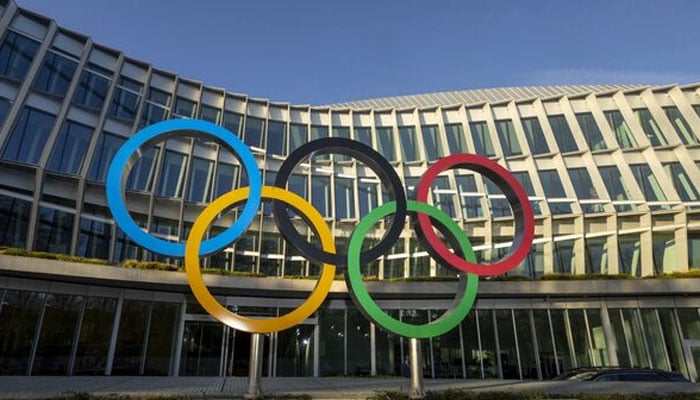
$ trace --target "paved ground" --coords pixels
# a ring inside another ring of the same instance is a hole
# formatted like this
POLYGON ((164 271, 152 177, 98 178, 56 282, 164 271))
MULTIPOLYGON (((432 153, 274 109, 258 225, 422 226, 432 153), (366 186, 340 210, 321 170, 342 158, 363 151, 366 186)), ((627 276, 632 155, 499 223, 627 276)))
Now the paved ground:
MULTIPOLYGON (((138 394, 161 395, 186 395, 198 398, 238 398, 246 391, 247 378, 241 377, 220 378, 216 377, 23 377, 1 376, 0 381, 0 399, 26 399, 49 398, 76 392, 88 392, 96 395, 114 393, 132 395, 138 394)), ((662 393, 700 391, 700 384, 690 383, 644 383, 636 382, 624 385, 612 382, 579 382, 492 380, 436 380, 426 379, 425 384, 427 391, 445 390, 449 388, 479 391, 509 391, 522 392, 527 391, 565 394, 582 392, 607 393, 662 393)), ((408 379, 400 378, 263 378, 262 382, 264 394, 308 394, 317 399, 365 399, 376 391, 389 390, 407 391, 410 386, 408 379)))

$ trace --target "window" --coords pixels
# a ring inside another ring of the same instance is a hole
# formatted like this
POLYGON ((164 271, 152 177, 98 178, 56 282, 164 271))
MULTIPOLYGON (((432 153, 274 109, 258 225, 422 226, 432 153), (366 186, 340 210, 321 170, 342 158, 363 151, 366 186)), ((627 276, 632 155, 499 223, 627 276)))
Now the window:
POLYGON ((696 232, 688 232, 688 265, 689 269, 696 269, 700 268, 700 233, 696 232))
POLYGON ((178 116, 188 118, 194 117, 195 113, 196 104, 194 101, 177 96, 176 98, 173 113, 178 116))
POLYGON ((577 120, 585 139, 591 151, 607 149, 607 147, 603 138, 600 130, 592 114, 593 113, 580 113, 576 115, 577 120))
POLYGON ((212 184, 213 172, 213 161, 195 157, 193 157, 191 167, 188 191, 187 194, 187 201, 201 203, 208 201, 210 189, 212 184))
POLYGON ((608 123, 615 134, 617 140, 620 147, 624 149, 637 147, 637 143, 633 136, 629 127, 620 112, 616 110, 611 111, 606 111, 605 114, 608 123))
POLYGON ((586 168, 569 168, 568 171, 571 180, 575 189, 576 195, 579 199, 598 199, 599 197, 593 185, 589 174, 586 168))
POLYGON ((293 192, 305 199, 308 199, 307 182, 307 177, 304 175, 296 174, 292 174, 289 179, 287 187, 289 191, 293 192))
POLYGON ((55 144, 48 164, 47 169, 52 171, 73 174, 77 174, 80 169, 93 132, 94 128, 68 120, 63 125, 55 144))
POLYGON ((656 122, 647 108, 640 108, 634 110, 639 122, 642 127, 645 134, 652 146, 656 147, 668 145, 668 141, 661 131, 656 122))
POLYGON ((512 217, 512 211, 509 203, 498 186, 489 179, 483 176, 484 185, 488 194, 488 199, 492 217, 512 217))
POLYGON ((20 81, 24 79, 29 68, 39 48, 39 43, 33 40, 8 30, 5 39, 0 49, 0 75, 20 81))
POLYGON ((575 273, 575 249, 574 251, 575 244, 575 240, 559 240, 561 241, 554 241, 553 268, 555 274, 563 274, 570 275, 575 273))
POLYGON ((456 211, 454 205, 454 191, 450 189, 448 176, 438 176, 434 181, 432 188, 434 206, 436 207, 452 218, 456 218, 456 211))
POLYGON ((598 168, 609 195, 612 200, 629 200, 630 198, 629 192, 626 187, 622 179, 620 172, 616 166, 602 166, 598 168))
POLYGON ((618 240, 619 258, 618 262, 619 274, 626 274, 636 276, 641 276, 641 263, 640 240, 639 235, 619 235, 618 240))
POLYGON ((184 174, 187 162, 187 155, 171 151, 166 151, 163 162, 158 189, 158 195, 164 197, 180 197, 182 192, 182 186, 184 174))
POLYGON ((481 199, 484 195, 478 192, 474 175, 457 175, 455 178, 459 193, 460 201, 462 209, 462 218, 466 219, 483 217, 483 213, 481 205, 481 199))
POLYGON ((143 191, 149 190, 154 162, 158 155, 158 150, 156 147, 152 147, 143 153, 133 166, 128 177, 126 187, 129 189, 143 191))
POLYGON ((346 178, 336 177, 335 182, 336 187, 335 188, 335 218, 339 219, 342 218, 355 218, 355 209, 354 190, 353 185, 354 179, 346 178))
POLYGON ((447 139, 449 150, 451 154, 465 153, 469 151, 468 150, 462 126, 463 125, 458 123, 456 124, 446 124, 445 127, 447 139))
POLYGON ((509 119, 507 120, 500 120, 496 121, 496 125, 497 131, 505 156, 510 156, 521 155, 522 151, 519 144, 512 121, 509 119))
POLYGON ((432 161, 436 160, 444 156, 444 152, 442 146, 439 133, 439 129, 437 125, 422 126, 422 131, 426 154, 427 160, 432 161))
POLYGON ((557 170, 539 170, 539 175, 546 197, 551 198, 565 198, 567 197, 559 176, 557 170))
POLYGON ((371 128, 367 127, 355 127, 354 130, 355 140, 356 140, 370 147, 372 147, 371 133, 371 128))
POLYGON ((396 153, 394 149, 394 142, 393 129, 390 127, 376 127, 377 142, 377 151, 389 161, 396 161, 396 153))
POLYGON ((232 190, 232 189, 237 183, 238 166, 230 164, 219 162, 217 166, 216 179, 215 197, 217 198, 226 193, 232 190))
MULTIPOLYGON (((350 139, 350 128, 346 127, 333 127, 332 130, 333 137, 344 138, 350 139)), ((343 162, 352 160, 349 156, 344 155, 334 155, 335 160, 343 162)))
POLYGON ((142 88, 142 84, 127 77, 121 76, 115 89, 110 107, 109 114, 110 116, 129 121, 135 120, 140 101, 140 95, 142 88))
POLYGON ((313 176, 311 180, 312 184, 312 204, 319 212, 323 217, 331 217, 330 182, 330 177, 326 176, 313 176))
MULTIPOLYGON (((83 72, 75 94, 72 103, 79 106, 95 111, 99 111, 102 107, 106 99, 107 93, 109 89, 109 79, 93 71, 86 69, 83 72)), ((101 70, 101 68, 92 64, 88 67, 101 70)))
POLYGON ((523 188, 528 196, 535 196, 534 188, 531 181, 529 172, 525 171, 521 171, 515 172, 511 172, 513 175, 523 188))
POLYGON ((680 163, 677 162, 663 163, 664 168, 671 179, 676 190, 681 200, 685 202, 692 201, 696 201, 700 198, 694 184, 692 184, 690 179, 680 163))
POLYGON ((12 103, 11 101, 2 97, 0 97, 0 127, 2 127, 2 125, 11 107, 12 103))
POLYGON ((218 108, 202 104, 200 107, 199 116, 200 119, 217 124, 219 120, 220 111, 218 108))
POLYGON ((417 161, 420 159, 415 127, 411 126, 405 126, 403 127, 399 127, 399 135, 403 159, 404 162, 410 162, 417 161))
POLYGON ((126 140, 125 138, 115 135, 105 131, 101 134, 92 158, 92 162, 88 174, 88 179, 98 182, 105 182, 107 175, 109 166, 114 156, 118 150, 126 140))
POLYGON ((538 119, 535 117, 530 118, 524 118, 521 120, 528 144, 533 155, 549 153, 550 151, 540 124, 538 119))
POLYGON ((240 128, 243 122, 243 115, 234 112, 224 111, 222 125, 227 129, 239 137, 241 137, 242 133, 240 128))
POLYGON ((286 123, 278 121, 270 120, 268 124, 267 139, 266 144, 266 150, 268 154, 285 155, 286 143, 286 123))
POLYGON ((359 206, 360 217, 367 215, 371 210, 375 209, 378 205, 378 184, 372 181, 360 178, 358 182, 359 206))
MULTIPOLYGON (((693 131, 683 116, 680 112, 677 107, 673 106, 663 108, 669 120, 670 120, 682 142, 687 145, 690 144, 695 144, 699 142, 693 131)), ((696 111, 700 110, 700 106, 695 106, 696 111)), ((700 112, 697 113, 700 115, 700 112)))
POLYGON ((11 247, 24 248, 26 244, 26 238, 29 220, 29 216, 31 208, 31 202, 4 195, 0 195, 0 224, 3 228, 0 232, 0 245, 11 247))
POLYGON ((573 152, 579 150, 569 126, 564 115, 554 115, 548 116, 548 120, 552 129, 556 141, 560 151, 564 153, 569 152, 573 152))
POLYGON ((265 120, 253 117, 248 117, 246 120, 244 141, 247 145, 258 148, 262 148, 264 127, 265 127, 265 120))
POLYGON ((608 274, 607 238, 605 237, 598 237, 594 238, 588 238, 585 240, 586 274, 608 274))
POLYGON ((156 104, 158 104, 166 107, 169 106, 171 98, 171 94, 167 92, 153 87, 149 87, 147 96, 147 100, 156 104))
POLYGON ((289 147, 289 152, 292 152, 302 145, 308 141, 307 129, 307 125, 295 124, 290 124, 289 147))
POLYGON ((489 131, 486 122, 470 122, 470 129, 473 139, 475 145, 475 149, 476 153, 484 156, 491 157, 495 156, 495 152, 492 144, 489 131))
POLYGON ((649 201, 656 201, 665 200, 666 198, 656 178, 652 172, 648 164, 639 164, 635 165, 629 165, 639 186, 643 193, 646 200, 649 201))
POLYGON ((109 255, 109 251, 111 238, 111 224, 86 218, 81 218, 80 223, 80 230, 76 255, 90 258, 107 259, 109 255))
POLYGON ((36 164, 39 160, 41 154, 55 121, 55 116, 33 108, 25 106, 22 111, 5 145, 2 156, 4 159, 24 162, 36 164))
POLYGON ((34 89, 40 91, 52 94, 58 96, 64 96, 68 90, 71 81, 78 64, 74 61, 59 55, 53 52, 48 52, 44 60, 44 63, 34 83, 34 89))
POLYGON ((46 207, 39 207, 39 217, 37 234, 35 239, 34 250, 55 253, 68 254, 70 250, 72 230, 73 226, 74 215, 75 214, 46 207))
POLYGON ((675 247, 675 236, 673 232, 653 232, 652 237, 653 246, 652 247, 653 253, 654 273, 658 275, 673 272, 675 264, 676 266, 675 247))
POLYGON ((168 110, 164 108, 154 104, 147 102, 144 106, 141 118, 140 127, 148 126, 157 122, 167 119, 168 110))

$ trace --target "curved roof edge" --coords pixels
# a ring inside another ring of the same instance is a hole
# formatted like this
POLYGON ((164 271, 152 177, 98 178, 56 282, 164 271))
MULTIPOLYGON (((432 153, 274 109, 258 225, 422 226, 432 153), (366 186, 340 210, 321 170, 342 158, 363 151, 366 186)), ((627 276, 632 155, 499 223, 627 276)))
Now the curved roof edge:
POLYGON ((441 105, 487 103, 493 103, 507 101, 516 101, 537 98, 546 98, 562 96, 569 96, 623 90, 645 88, 649 85, 561 85, 557 86, 532 86, 472 89, 399 96, 377 98, 344 102, 327 105, 332 108, 351 108, 355 109, 362 108, 425 107, 441 105))

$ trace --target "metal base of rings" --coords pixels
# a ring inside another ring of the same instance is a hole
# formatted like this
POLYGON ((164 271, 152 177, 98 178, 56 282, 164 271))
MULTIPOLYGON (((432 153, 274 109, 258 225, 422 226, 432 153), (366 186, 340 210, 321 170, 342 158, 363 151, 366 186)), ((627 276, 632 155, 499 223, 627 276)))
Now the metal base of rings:
POLYGON ((250 355, 249 368, 248 391, 242 396, 246 399, 256 399, 262 397, 261 381, 263 358, 264 357, 263 350, 264 338, 263 334, 253 333, 251 336, 251 342, 250 355))
POLYGON ((424 398, 423 370, 422 365, 422 356, 420 339, 414 338, 409 338, 410 371, 411 389, 409 393, 410 399, 420 399, 424 398))

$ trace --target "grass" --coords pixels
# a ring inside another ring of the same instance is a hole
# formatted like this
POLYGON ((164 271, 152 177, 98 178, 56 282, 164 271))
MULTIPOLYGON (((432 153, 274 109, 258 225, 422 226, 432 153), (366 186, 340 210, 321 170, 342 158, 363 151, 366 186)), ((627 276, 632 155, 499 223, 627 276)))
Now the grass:
MULTIPOLYGON (((110 394, 104 394, 96 395, 85 392, 71 392, 65 395, 49 398, 52 400, 183 400, 204 399, 208 398, 205 396, 166 395, 132 395, 110 394)), ((312 400, 309 395, 302 394, 300 395, 273 395, 260 397, 261 400, 312 400)))
MULTIPOLYGON (((535 400, 558 399, 597 400, 700 400, 700 393, 645 394, 597 394, 587 393, 565 394, 554 394, 511 392, 499 391, 487 392, 476 392, 457 390, 447 390, 436 392, 427 392, 424 400, 535 400)), ((368 400, 409 400, 408 394, 404 392, 390 391, 381 391, 368 398, 368 400)))

